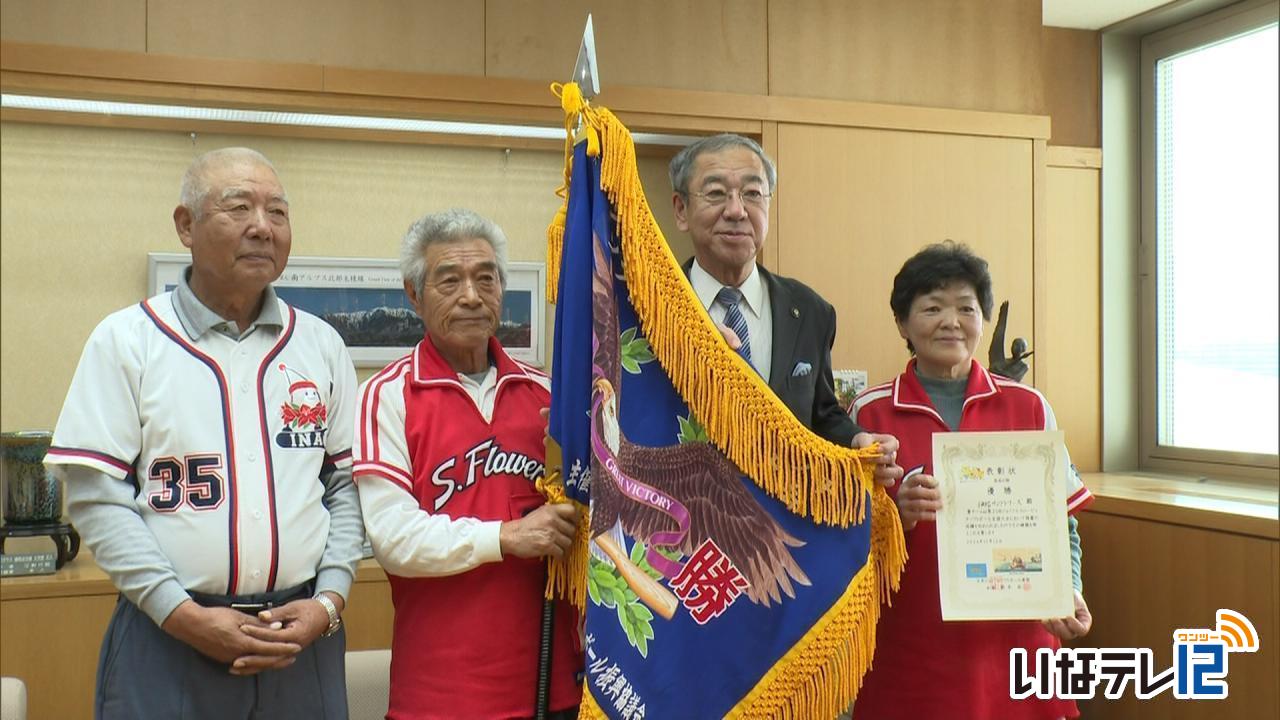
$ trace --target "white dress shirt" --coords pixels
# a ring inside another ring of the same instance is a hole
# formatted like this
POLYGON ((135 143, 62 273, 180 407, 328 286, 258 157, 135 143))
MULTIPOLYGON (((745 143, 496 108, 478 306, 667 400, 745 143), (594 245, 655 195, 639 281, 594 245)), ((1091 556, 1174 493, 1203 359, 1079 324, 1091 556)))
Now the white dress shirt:
MULTIPOLYGON (((751 353, 752 363, 766 383, 770 380, 772 347, 772 324, 771 303, 768 289, 754 262, 750 274, 738 288, 744 296, 739 308, 747 324, 751 353)), ((690 271, 690 282, 701 303, 716 323, 724 324, 726 308, 714 300, 724 285, 703 269, 695 258, 690 271)))

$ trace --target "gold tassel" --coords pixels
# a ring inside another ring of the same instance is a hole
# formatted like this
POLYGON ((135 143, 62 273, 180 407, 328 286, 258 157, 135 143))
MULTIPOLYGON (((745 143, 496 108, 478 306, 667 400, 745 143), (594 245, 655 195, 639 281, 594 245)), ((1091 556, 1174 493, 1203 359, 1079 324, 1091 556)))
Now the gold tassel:
MULTIPOLYGON (((589 507, 566 496, 560 471, 556 471, 535 481, 535 488, 543 494, 549 504, 571 503, 578 512, 578 518, 575 536, 568 551, 561 558, 547 558, 547 581, 544 594, 547 599, 559 598, 568 600, 581 613, 585 611, 589 554, 589 507)), ((552 440, 548 440, 547 467, 559 467, 559 449, 552 440)))
POLYGON ((555 195, 561 199, 561 204, 547 229, 547 275, 546 296, 549 303, 553 304, 557 303, 559 273, 561 268, 562 247, 567 215, 568 189, 571 183, 573 122, 580 111, 582 100, 580 90, 576 83, 561 84, 552 82, 550 89, 561 101, 562 108, 566 114, 565 124, 566 134, 562 185, 555 190, 555 195))
POLYGON ((587 141, 587 156, 594 157, 600 155, 600 138, 598 130, 598 120, 594 110, 583 96, 577 83, 551 83, 551 90, 560 100, 565 116, 566 139, 564 149, 564 165, 562 185, 554 192, 562 201, 547 230, 547 276, 546 295, 548 303, 557 304, 558 283, 561 266, 563 241, 567 216, 568 190, 571 184, 573 149, 577 142, 587 141))
POLYGON ((818 436, 801 424, 754 370, 728 344, 702 308, 688 280, 666 242, 643 194, 630 133, 606 108, 592 108, 591 123, 603 138, 601 185, 614 205, 622 242, 624 270, 632 302, 657 359, 714 444, 765 492, 785 503, 791 511, 820 523, 845 527, 864 520, 864 496, 873 488, 870 461, 879 454, 878 446, 858 450, 838 446, 818 436))
POLYGON ((580 615, 585 611, 587 599, 587 579, 589 556, 589 512, 587 507, 575 501, 571 501, 579 513, 579 522, 572 545, 562 558, 548 558, 548 571, 547 586, 544 594, 548 599, 557 598, 566 600, 578 610, 580 615))
POLYGON ((567 198, 557 212, 547 230, 546 288, 545 288, 547 303, 556 304, 558 299, 558 283, 562 259, 563 239, 567 214, 567 198))
POLYGON ((908 558, 904 534, 896 502, 883 488, 877 488, 873 495, 872 526, 872 547, 873 559, 877 564, 878 572, 881 582, 880 595, 882 602, 892 605, 892 594, 900 590, 900 577, 908 558))
POLYGON ((607 720, 607 716, 599 706, 592 694, 589 686, 584 686, 578 716, 578 720, 607 720))

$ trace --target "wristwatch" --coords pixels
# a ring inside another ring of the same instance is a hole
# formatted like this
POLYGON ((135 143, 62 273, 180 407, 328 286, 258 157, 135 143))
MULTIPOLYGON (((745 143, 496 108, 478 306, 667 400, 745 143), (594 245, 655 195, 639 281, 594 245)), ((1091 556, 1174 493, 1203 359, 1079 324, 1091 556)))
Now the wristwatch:
POLYGON ((336 606, 332 600, 322 593, 319 593, 312 598, 320 603, 327 613, 328 619, 328 627, 321 635, 321 637, 329 637, 336 633, 343 623, 336 606))

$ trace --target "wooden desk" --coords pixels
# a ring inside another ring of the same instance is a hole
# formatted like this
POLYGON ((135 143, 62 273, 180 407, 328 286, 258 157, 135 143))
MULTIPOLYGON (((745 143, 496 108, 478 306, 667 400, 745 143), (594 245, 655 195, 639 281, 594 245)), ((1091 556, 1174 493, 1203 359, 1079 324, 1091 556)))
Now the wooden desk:
POLYGON ((1280 717, 1280 622, 1280 523, 1277 519, 1277 496, 1274 486, 1203 482, 1140 474, 1086 474, 1083 479, 1098 499, 1081 518, 1084 594, 1095 620, 1091 634, 1075 644, 1082 647, 1151 647, 1156 673, 1172 665, 1172 631, 1183 628, 1214 628, 1217 608, 1232 608, 1249 618, 1262 638, 1257 654, 1228 654, 1228 699, 1220 701, 1175 700, 1170 690, 1146 702, 1136 701, 1130 688, 1120 700, 1095 699, 1080 704, 1085 719, 1178 718, 1248 719, 1280 717))
MULTIPOLYGON (((34 720, 92 718, 95 675, 102 638, 117 599, 117 591, 86 550, 82 550, 79 556, 55 575, 0 579, 0 674, 19 677, 27 684, 29 702, 28 717, 34 720)), ((386 575, 373 559, 360 563, 344 618, 349 650, 390 648, 393 611, 386 575)))

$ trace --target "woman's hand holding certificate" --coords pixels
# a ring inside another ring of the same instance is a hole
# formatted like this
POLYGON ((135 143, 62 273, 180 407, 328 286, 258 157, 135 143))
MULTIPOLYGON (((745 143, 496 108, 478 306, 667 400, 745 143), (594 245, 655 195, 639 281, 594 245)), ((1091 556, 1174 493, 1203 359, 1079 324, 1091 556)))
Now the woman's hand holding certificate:
POLYGON ((915 470, 905 476, 897 495, 896 500, 904 531, 909 531, 920 521, 935 521, 936 513, 942 508, 941 493, 934 477, 915 470))
POLYGON ((1073 591, 1075 609, 1073 615, 1058 619, 1041 620, 1042 625, 1051 633, 1064 642, 1080 638, 1084 636, 1090 631, 1092 623, 1092 615, 1080 591, 1073 591))

